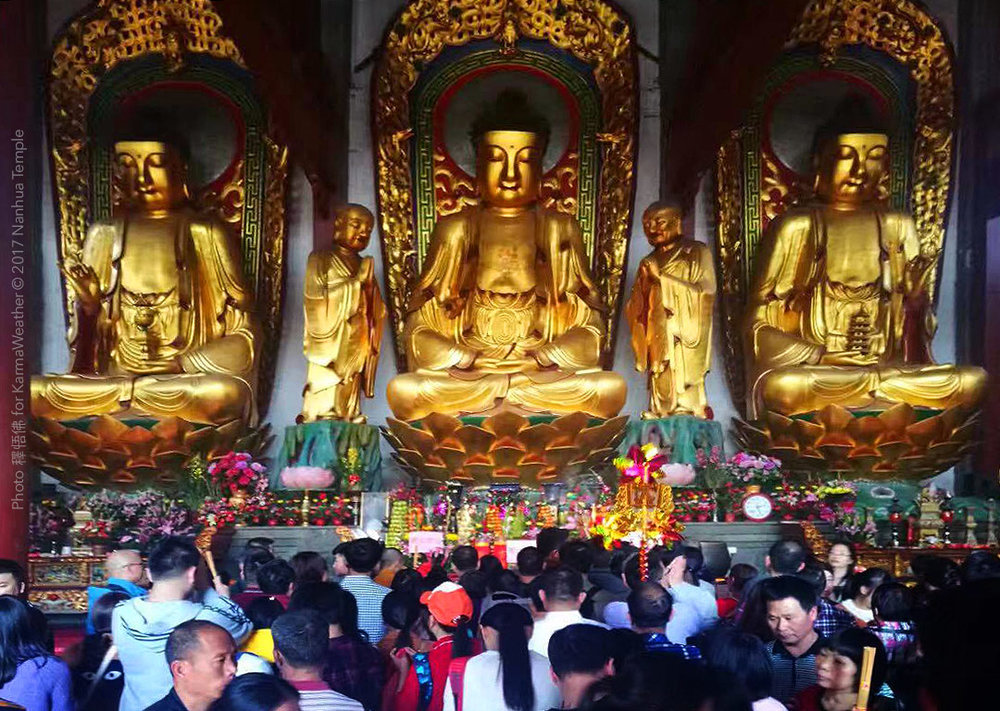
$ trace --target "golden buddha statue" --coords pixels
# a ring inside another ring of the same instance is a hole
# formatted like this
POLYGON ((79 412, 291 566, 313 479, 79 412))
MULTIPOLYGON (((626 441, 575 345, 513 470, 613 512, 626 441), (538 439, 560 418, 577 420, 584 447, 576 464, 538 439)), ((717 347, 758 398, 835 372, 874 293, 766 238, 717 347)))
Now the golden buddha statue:
POLYGON ((304 352, 308 362, 307 379, 300 422, 330 419, 364 423, 365 419, 360 410, 360 396, 362 385, 367 396, 372 398, 382 329, 386 309, 374 276, 372 259, 358 254, 368 245, 374 222, 371 212, 361 205, 351 204, 336 209, 333 231, 333 250, 310 253, 307 265, 304 292, 304 352))
POLYGON ((617 414, 625 402, 626 386, 622 376, 601 370, 599 359, 603 327, 600 314, 604 307, 590 272, 579 226, 573 217, 543 207, 538 201, 542 170, 541 161, 548 137, 548 124, 529 108, 521 95, 507 90, 475 121, 471 134, 477 150, 477 184, 481 204, 441 218, 432 232, 427 260, 413 290, 403 335, 411 372, 396 376, 388 386, 388 403, 398 419, 409 421, 421 419, 433 412, 454 415, 484 413, 504 408, 525 413, 585 413, 606 419, 617 414))
POLYGON ((682 212, 679 206, 658 201, 647 208, 643 216, 644 231, 654 251, 642 260, 626 309, 637 371, 648 370, 649 410, 641 415, 645 420, 683 414, 704 418, 709 414, 705 389, 705 378, 710 366, 713 307, 716 288, 714 264, 710 250, 706 245, 682 236, 682 212))
POLYGON ((879 197, 879 184, 888 172, 888 138, 878 125, 846 126, 838 116, 816 136, 814 159, 816 202, 792 207, 769 225, 759 244, 743 327, 748 367, 747 408, 752 419, 768 411, 790 416, 818 410, 831 404, 860 409, 884 409, 900 403, 937 409, 980 404, 987 374, 980 368, 933 364, 929 348, 934 329, 928 288, 937 259, 936 251, 921 247, 911 215, 887 208, 879 197))
POLYGON ((196 213, 191 205, 186 184, 186 166, 178 147, 160 141, 132 140, 115 143, 115 175, 125 200, 120 216, 93 224, 88 230, 80 256, 67 257, 60 268, 77 304, 69 334, 72 364, 70 374, 34 376, 31 383, 32 415, 61 421, 99 415, 174 416, 193 423, 220 424, 236 420, 254 422, 255 326, 252 310, 252 292, 245 286, 240 257, 222 222, 196 213))

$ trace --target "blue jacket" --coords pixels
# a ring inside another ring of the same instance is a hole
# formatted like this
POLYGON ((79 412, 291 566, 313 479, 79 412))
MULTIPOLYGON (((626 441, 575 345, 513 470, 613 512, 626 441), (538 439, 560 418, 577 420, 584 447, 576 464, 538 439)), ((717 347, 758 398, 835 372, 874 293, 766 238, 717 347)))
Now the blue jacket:
POLYGON ((132 597, 138 597, 147 594, 148 590, 130 581, 116 578, 109 578, 106 582, 106 586, 88 586, 87 591, 87 596, 88 610, 86 618, 86 631, 87 635, 95 633, 92 616, 92 611, 97 600, 105 594, 109 592, 122 592, 132 597))

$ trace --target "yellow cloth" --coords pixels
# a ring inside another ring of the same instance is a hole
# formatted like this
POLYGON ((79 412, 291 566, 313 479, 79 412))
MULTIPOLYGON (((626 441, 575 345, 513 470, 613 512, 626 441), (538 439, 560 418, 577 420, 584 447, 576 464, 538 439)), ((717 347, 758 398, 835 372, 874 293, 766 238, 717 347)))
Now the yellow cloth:
POLYGON ((274 662, 274 644, 271 629, 261 629, 253 632, 241 648, 241 651, 252 653, 272 663, 274 662))
POLYGON ((391 585, 397 571, 387 569, 382 571, 375 577, 374 581, 380 585, 389 588, 391 585))

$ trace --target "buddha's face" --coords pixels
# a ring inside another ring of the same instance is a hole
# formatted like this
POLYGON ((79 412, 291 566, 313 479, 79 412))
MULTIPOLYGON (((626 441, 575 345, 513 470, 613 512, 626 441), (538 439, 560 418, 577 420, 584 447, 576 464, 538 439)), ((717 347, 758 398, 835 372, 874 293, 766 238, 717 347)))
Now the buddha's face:
POLYGON ((502 208, 521 208, 533 204, 538 198, 542 173, 541 160, 544 147, 542 137, 537 134, 523 131, 491 131, 483 134, 478 146, 477 175, 480 194, 485 204, 502 208))
POLYGON ((188 199, 185 181, 185 165, 178 151, 168 144, 151 141, 124 141, 115 143, 115 164, 116 174, 126 199, 131 206, 151 212, 172 209, 184 203, 188 199))
POLYGON ((335 221, 333 238, 336 244, 352 251, 361 251, 367 247, 374 224, 373 216, 365 207, 352 205, 338 210, 335 221))
POLYGON ((888 137, 883 134, 842 134, 829 142, 821 152, 818 160, 817 181, 817 193, 824 201, 846 205, 856 205, 877 200, 879 184, 888 169, 888 137))
POLYGON ((643 213, 643 227, 648 240, 654 247, 667 244, 682 234, 682 212, 675 207, 653 205, 643 213))

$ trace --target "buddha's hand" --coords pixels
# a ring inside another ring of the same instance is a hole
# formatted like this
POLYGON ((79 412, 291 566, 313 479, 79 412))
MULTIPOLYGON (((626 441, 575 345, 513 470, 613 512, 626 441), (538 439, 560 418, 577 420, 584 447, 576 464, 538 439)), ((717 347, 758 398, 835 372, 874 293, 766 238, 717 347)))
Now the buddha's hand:
POLYGON ((531 358, 522 356, 512 356, 508 358, 481 357, 476 360, 475 367, 476 371, 490 372, 502 374, 516 373, 537 368, 537 364, 535 360, 531 358))
POLYGON ((855 350, 851 351, 833 352, 826 352, 820 357, 820 365, 859 366, 871 365, 872 357, 855 350))
POLYGON ((95 312, 100 308, 101 290, 98 276, 92 267, 76 258, 72 257, 63 262, 61 269, 68 285, 73 291, 78 301, 87 312, 95 312))

